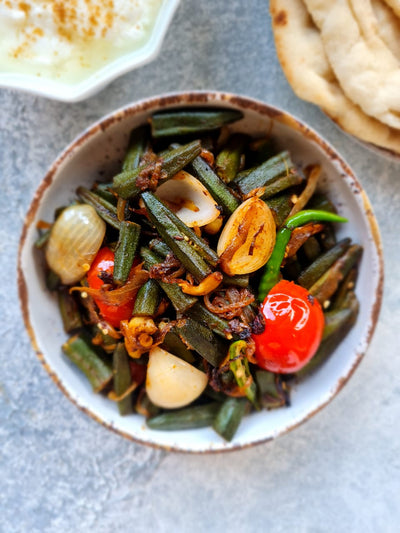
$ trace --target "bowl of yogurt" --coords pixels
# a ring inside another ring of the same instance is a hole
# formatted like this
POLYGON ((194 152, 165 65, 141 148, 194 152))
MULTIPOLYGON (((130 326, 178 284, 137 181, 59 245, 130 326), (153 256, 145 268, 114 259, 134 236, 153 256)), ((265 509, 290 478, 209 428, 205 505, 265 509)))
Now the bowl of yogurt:
POLYGON ((67 2, 60 0, 26 0, 19 2, 0 0, 0 87, 19 89, 43 96, 67 102, 80 101, 96 93, 117 77, 154 59, 160 50, 162 42, 180 0, 71 0, 67 2))

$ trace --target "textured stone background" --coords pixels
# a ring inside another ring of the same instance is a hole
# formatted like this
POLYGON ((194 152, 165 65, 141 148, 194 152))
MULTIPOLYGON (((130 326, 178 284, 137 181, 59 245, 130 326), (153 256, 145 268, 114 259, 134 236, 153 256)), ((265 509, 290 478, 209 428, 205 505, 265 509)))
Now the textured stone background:
POLYGON ((0 378, 0 531, 6 533, 135 531, 140 532, 265 531, 278 532, 398 532, 400 525, 400 439, 397 425, 400 413, 400 360, 399 356, 400 280, 398 234, 400 195, 399 166, 369 152, 337 129, 318 109, 297 99, 286 82, 276 59, 266 1, 183 0, 166 38, 161 55, 154 62, 113 82, 106 90, 84 102, 70 105, 0 89, 0 246, 3 277, 0 286, 1 347, 0 378), (51 382, 32 351, 20 316, 15 281, 17 245, 25 211, 33 194, 50 162, 81 130, 106 113, 133 100, 167 91, 193 89, 220 89, 245 94, 284 107, 316 128, 349 160, 372 200, 381 229, 386 255, 386 288, 382 312, 372 345, 358 371, 335 401, 308 423, 276 441, 247 450, 223 455, 199 456, 171 454, 136 445, 109 432, 77 410, 51 382))

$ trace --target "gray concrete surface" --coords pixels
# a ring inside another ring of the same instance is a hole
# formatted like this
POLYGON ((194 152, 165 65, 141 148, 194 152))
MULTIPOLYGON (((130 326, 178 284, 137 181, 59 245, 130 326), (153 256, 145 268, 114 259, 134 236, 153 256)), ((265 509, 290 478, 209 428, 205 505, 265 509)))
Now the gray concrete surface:
POLYGON ((400 360, 399 356, 400 280, 398 234, 400 195, 400 166, 369 152, 337 129, 318 109, 296 98, 282 74, 275 53, 268 13, 268 1, 256 0, 249 2, 216 0, 183 0, 166 38, 162 52, 154 62, 115 81, 101 93, 80 104, 69 105, 6 90, 0 90, 0 244, 2 279, 0 285, 1 344, 0 349, 0 531, 5 533, 78 532, 262 532, 396 532, 400 530, 400 438, 397 426, 400 415, 400 360), (136 445, 112 434, 77 410, 54 386, 33 353, 19 311, 15 280, 17 245, 25 211, 44 172, 61 149, 94 120, 120 106, 147 95, 192 88, 225 90, 249 95, 287 109, 317 128, 347 159, 357 173, 371 199, 380 224, 386 257, 386 287, 380 320, 370 350, 353 378, 332 404, 306 424, 274 442, 231 454, 203 456, 172 454, 136 445))

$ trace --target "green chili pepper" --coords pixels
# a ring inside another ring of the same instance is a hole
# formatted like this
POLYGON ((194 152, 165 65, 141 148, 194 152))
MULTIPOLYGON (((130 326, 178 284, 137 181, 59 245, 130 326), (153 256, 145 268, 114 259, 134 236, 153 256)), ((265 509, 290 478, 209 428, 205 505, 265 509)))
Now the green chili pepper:
POLYGON ((247 344, 244 340, 239 340, 232 343, 229 348, 230 368, 235 378, 237 384, 240 388, 244 388, 246 396, 255 406, 256 404, 256 393, 257 389, 249 369, 247 357, 245 356, 247 344))
POLYGON ((288 218, 284 226, 279 230, 277 234, 275 246, 268 262, 267 263, 259 285, 258 299, 261 303, 273 286, 278 282, 280 269, 285 252, 286 247, 288 243, 293 229, 311 222, 317 222, 321 221, 332 222, 347 222, 347 219, 336 214, 325 211, 317 210, 303 210, 288 218))

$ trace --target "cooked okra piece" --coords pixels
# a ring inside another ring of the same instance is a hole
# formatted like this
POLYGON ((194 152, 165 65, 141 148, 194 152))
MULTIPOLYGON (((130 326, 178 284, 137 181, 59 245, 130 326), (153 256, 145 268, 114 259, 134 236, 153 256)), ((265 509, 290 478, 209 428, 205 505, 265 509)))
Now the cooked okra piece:
POLYGON ((151 193, 147 192, 142 194, 143 200, 153 207, 152 209, 156 216, 159 215, 168 218, 173 225, 179 230, 180 234, 176 240, 184 240, 190 243, 191 245, 202 258, 210 265, 214 267, 216 266, 219 260, 217 253, 213 249, 209 247, 205 240, 197 236, 196 233, 183 222, 161 201, 151 193))
POLYGON ((271 210, 275 221, 276 226, 279 228, 284 222, 288 216, 290 212, 293 205, 291 198, 292 195, 287 193, 282 193, 282 194, 267 199, 265 202, 271 210))
POLYGON ((257 188, 263 187, 283 176, 292 175, 296 175, 297 172, 287 151, 284 151, 269 159, 246 175, 235 181, 241 193, 245 195, 257 188))
POLYGON ((189 168, 195 176, 207 189, 216 202, 220 205, 226 214, 231 214, 236 210, 239 205, 239 202, 230 189, 214 172, 205 160, 200 157, 196 157, 192 162, 189 168))
MULTIPOLYGON (((186 166, 196 157, 201 153, 201 146, 200 141, 194 141, 167 152, 160 158, 162 179, 160 182, 164 181, 172 177, 186 166)), ((152 163, 146 163, 134 169, 124 171, 120 173, 113 178, 113 190, 121 197, 125 199, 135 198, 143 191, 137 184, 137 180, 141 174, 147 170, 152 163)))
POLYGON ((231 182, 236 176, 241 165, 241 161, 243 156, 244 148, 248 139, 248 137, 242 134, 234 134, 229 138, 227 143, 217 156, 216 161, 216 174, 226 183, 231 182))
POLYGON ((332 266, 334 262, 338 259, 347 251, 350 246, 351 240, 350 238, 345 238, 339 242, 332 248, 321 255, 299 275, 297 282, 302 286, 308 289, 332 266))
POLYGON ((146 423, 152 429, 166 431, 170 431, 208 427, 212 424, 220 407, 221 404, 217 402, 214 402, 204 405, 189 407, 171 412, 167 412, 148 419, 146 423))
POLYGON ((358 263, 362 253, 362 247, 358 245, 352 245, 340 258, 336 260, 330 268, 310 287, 309 292, 313 296, 322 304, 330 299, 336 291, 340 283, 346 276, 353 266, 358 263))
POLYGON ((334 296, 334 299, 331 305, 331 309, 340 309, 348 306, 348 298, 350 293, 353 292, 356 282, 358 273, 358 269, 354 266, 345 277, 341 283, 337 291, 334 296))
POLYGON ((139 240, 141 228, 139 225, 133 222, 125 221, 120 222, 119 238, 115 253, 114 264, 113 279, 116 284, 122 284, 127 281, 135 256, 139 240))
POLYGON ((181 322, 178 328, 175 328, 175 331, 188 348, 195 351, 209 363, 215 367, 219 366, 226 354, 226 347, 220 338, 216 337, 212 331, 207 327, 192 319, 188 318, 181 322))
POLYGON ((228 397, 224 402, 220 407, 212 426, 217 433, 227 441, 231 441, 235 434, 244 416, 250 407, 250 402, 245 398, 240 398, 228 397))
POLYGON ((264 193, 262 196, 263 199, 267 199, 272 197, 290 188, 300 184, 304 181, 303 177, 297 174, 293 173, 289 173, 288 175, 281 176, 272 182, 266 184, 264 193))
POLYGON ((255 379, 257 384, 258 394, 258 399, 261 406, 266 409, 272 409, 290 405, 288 386, 282 379, 280 375, 264 370, 258 369, 255 373, 255 379))
POLYGON ((171 136, 180 136, 190 134, 196 134, 221 128, 224 125, 241 119, 243 115, 240 111, 230 110, 188 110, 182 111, 175 111, 155 113, 150 120, 152 137, 157 138, 171 136))
POLYGON ((342 314, 342 320, 333 321, 325 325, 323 336, 325 337, 322 341, 316 353, 313 357, 300 371, 296 373, 297 377, 301 378, 309 374, 321 365, 337 347, 342 341, 355 323, 358 313, 358 302, 355 295, 349 308, 351 312, 347 314, 346 320, 342 314))
POLYGON ((92 206, 96 211, 99 216, 107 223, 116 229, 119 229, 120 223, 117 217, 117 210, 116 206, 112 204, 101 196, 92 191, 91 191, 81 185, 77 190, 77 194, 82 201, 87 204, 92 206))
MULTIPOLYGON (((178 313, 183 313, 186 311, 198 301, 195 297, 185 294, 177 284, 173 284, 165 283, 161 281, 157 281, 157 282, 165 293, 178 313)), ((143 246, 140 251, 140 255, 144 261, 146 269, 150 269, 153 266, 162 262, 162 258, 147 248, 143 246)))
POLYGON ((58 291, 58 303, 63 324, 64 330, 66 333, 70 333, 75 330, 83 326, 82 318, 79 311, 77 303, 73 295, 70 294, 69 289, 63 288, 58 291))
POLYGON ((195 357, 192 351, 188 349, 184 342, 180 338, 176 327, 174 327, 166 334, 163 341, 162 346, 165 350, 173 354, 189 363, 195 363, 195 357))
POLYGON ((228 321, 216 315, 210 311, 203 305, 199 302, 196 302, 186 313, 189 317, 207 326, 214 332, 223 338, 229 338, 230 333, 228 321))
POLYGON ((172 251, 170 249, 162 240, 158 239, 153 239, 149 242, 148 246, 150 249, 159 255, 164 258, 172 251))
POLYGON ((148 143, 149 137, 148 125, 143 125, 135 129, 131 132, 128 150, 125 156, 122 166, 122 171, 128 171, 139 167, 141 158, 145 152, 148 143))
MULTIPOLYGON (((119 397, 123 396, 126 391, 131 387, 132 381, 128 355, 123 343, 121 341, 116 347, 113 353, 113 388, 116 396, 119 397)), ((126 415, 133 412, 132 397, 132 392, 117 402, 120 415, 126 415)))
POLYGON ((134 306, 133 311, 133 316, 154 316, 157 310, 159 304, 160 298, 160 288, 157 282, 153 279, 149 279, 139 290, 136 297, 134 306))
POLYGON ((179 228, 174 222, 172 217, 173 213, 159 200, 155 196, 147 192, 142 194, 142 198, 151 221, 168 246, 189 272, 194 276, 197 281, 200 281, 211 273, 211 269, 192 244, 185 239, 179 228))
POLYGON ((95 392, 98 392, 104 388, 111 380, 113 376, 113 372, 103 361, 85 340, 82 336, 75 335, 69 339, 61 346, 64 353, 86 376, 95 392))

